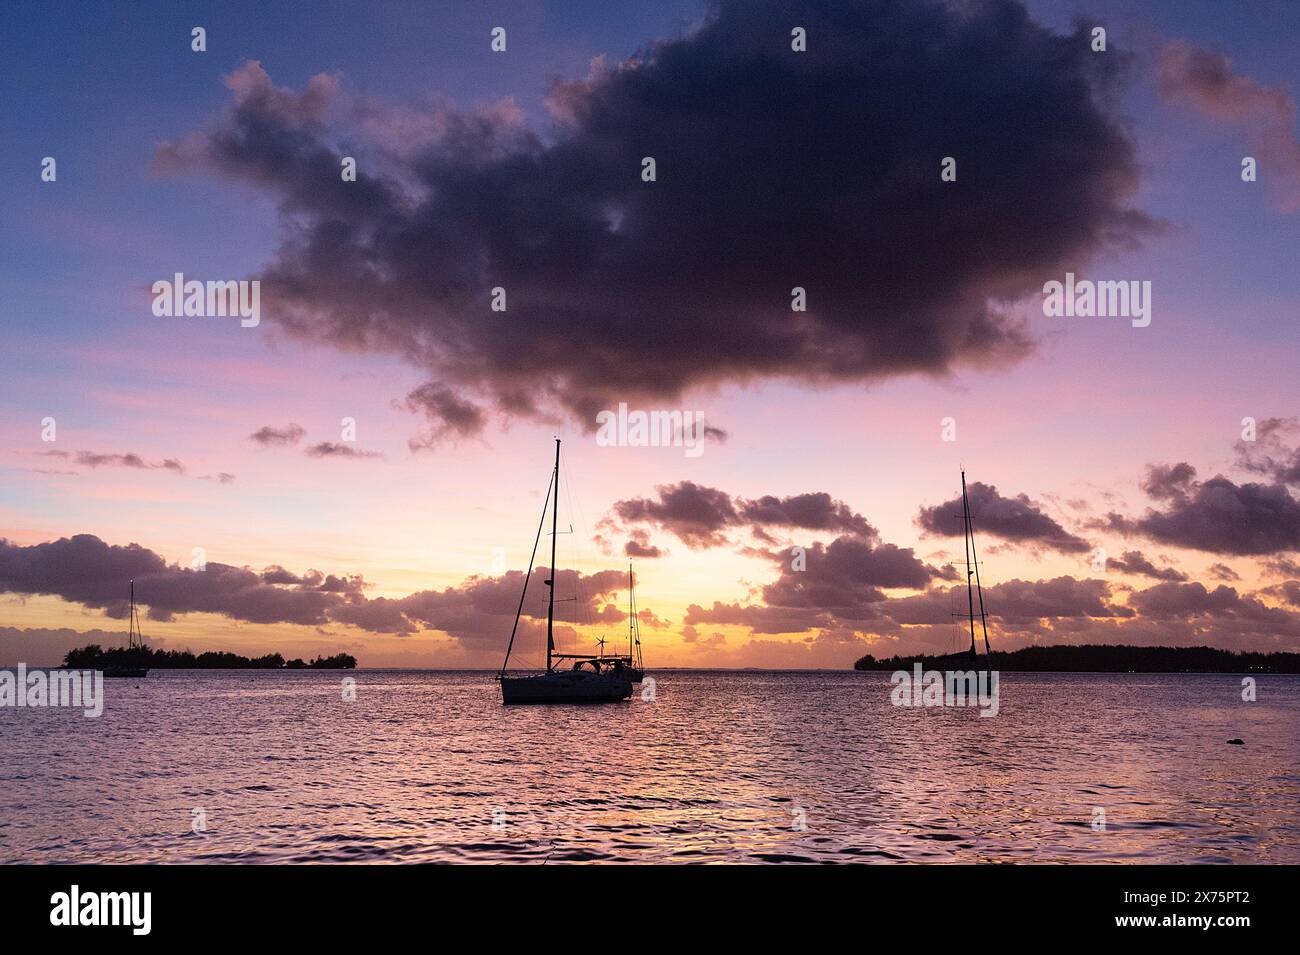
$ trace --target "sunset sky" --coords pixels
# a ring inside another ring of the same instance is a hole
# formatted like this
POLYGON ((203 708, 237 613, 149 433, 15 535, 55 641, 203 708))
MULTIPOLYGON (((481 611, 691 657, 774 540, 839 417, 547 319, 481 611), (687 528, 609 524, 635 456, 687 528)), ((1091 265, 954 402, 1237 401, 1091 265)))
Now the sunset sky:
MULTIPOLYGON (((364 666, 498 666, 546 493, 555 435, 563 438, 559 598, 567 648, 626 636, 626 565, 633 560, 649 666, 847 667, 861 654, 951 650, 960 645, 960 468, 968 474, 994 648, 1091 641, 1300 650, 1300 423, 1297 396, 1300 299, 1300 6, 1289 3, 967 2, 959 14, 928 0, 599 3, 138 3, 51 15, 43 3, 4 5, 0 254, 0 663, 55 664, 72 645, 124 642, 127 581, 133 575, 153 645, 301 656, 348 651, 364 666), (261 281, 261 325, 244 329, 236 317, 155 317, 150 286, 179 272, 192 279, 261 281), (595 414, 623 402, 633 409, 701 411, 715 431, 695 458, 678 448, 599 445, 595 414), (1042 285, 1066 278, 1151 282, 1153 319, 1044 316, 1042 285), (341 180, 342 156, 357 158, 357 182, 341 180), (942 157, 956 157, 957 181, 940 181, 942 157), (807 288, 808 311, 790 310, 794 286, 807 288), (790 50, 794 26, 807 28, 807 52, 790 50), (489 308, 492 288, 507 290, 506 312, 489 308), (192 27, 206 28, 206 52, 191 50, 192 27), (1257 160, 1257 182, 1242 181, 1242 158, 1257 160), (641 181, 644 156, 656 158, 656 181, 641 181), (490 49, 495 26, 506 28, 506 52, 490 49), (56 159, 57 180, 42 181, 42 158, 56 159)), ((543 586, 532 587, 522 642, 525 660, 540 660, 543 586)))

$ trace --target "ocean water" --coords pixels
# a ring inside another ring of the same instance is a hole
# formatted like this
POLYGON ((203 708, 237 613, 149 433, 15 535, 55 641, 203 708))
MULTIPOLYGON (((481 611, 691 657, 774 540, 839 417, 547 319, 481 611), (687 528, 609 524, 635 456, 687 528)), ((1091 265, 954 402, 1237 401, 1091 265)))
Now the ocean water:
POLYGON ((9 862, 923 862, 1300 863, 1300 676, 1258 676, 1257 702, 1242 702, 1240 676, 1002 674, 999 716, 982 719, 974 709, 894 707, 887 673, 656 671, 655 699, 600 706, 503 707, 490 672, 364 671, 349 672, 154 672, 148 679, 106 681, 106 713, 96 720, 68 710, 0 708, 0 861, 9 862), (343 677, 357 680, 355 702, 343 701, 343 677))

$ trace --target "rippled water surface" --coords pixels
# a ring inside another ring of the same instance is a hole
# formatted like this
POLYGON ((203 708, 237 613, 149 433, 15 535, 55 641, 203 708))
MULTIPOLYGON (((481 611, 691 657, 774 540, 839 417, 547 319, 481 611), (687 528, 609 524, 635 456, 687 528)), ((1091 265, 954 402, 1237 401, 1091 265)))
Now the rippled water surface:
POLYGON ((0 709, 0 860, 8 862, 610 861, 1135 862, 1300 862, 1300 677, 1260 676, 1257 703, 1242 702, 1240 676, 1003 674, 1000 716, 981 719, 975 710, 895 708, 886 673, 658 672, 655 700, 603 706, 502 707, 491 674, 356 670, 357 700, 344 703, 339 672, 172 672, 106 683, 107 710, 99 720, 60 710, 0 709), (202 810, 207 831, 192 832, 195 810, 202 810), (1093 827, 1104 809, 1104 832, 1093 827))

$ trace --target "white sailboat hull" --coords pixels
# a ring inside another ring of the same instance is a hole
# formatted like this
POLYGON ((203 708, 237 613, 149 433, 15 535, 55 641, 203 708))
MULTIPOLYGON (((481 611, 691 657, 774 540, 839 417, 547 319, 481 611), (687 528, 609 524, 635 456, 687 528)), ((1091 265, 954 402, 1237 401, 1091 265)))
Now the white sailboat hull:
POLYGON ((503 704, 619 702, 628 699, 632 693, 632 682, 626 674, 615 672, 594 673, 586 670, 569 670, 524 677, 500 677, 503 704))

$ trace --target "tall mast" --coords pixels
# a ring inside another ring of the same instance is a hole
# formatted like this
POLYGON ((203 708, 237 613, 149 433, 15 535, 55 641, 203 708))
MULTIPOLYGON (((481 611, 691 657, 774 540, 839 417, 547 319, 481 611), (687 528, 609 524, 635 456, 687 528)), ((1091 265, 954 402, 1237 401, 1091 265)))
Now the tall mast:
POLYGON ((972 568, 972 546, 969 509, 964 468, 961 473, 964 534, 964 542, 967 574, 969 621, 971 641, 970 652, 973 657, 976 653, 976 647, 974 625, 975 616, 972 578, 975 572, 972 568))
POLYGON ((554 495, 552 503, 552 542, 550 568, 552 577, 547 581, 549 588, 547 631, 547 673, 552 670, 552 655, 554 648, 553 630, 554 614, 556 570, 556 550, 559 484, 560 474, 559 470, 560 460, 560 439, 556 437, 556 454, 554 476, 554 495))
POLYGON ((633 663, 633 632, 635 616, 634 601, 634 585, 632 567, 631 561, 629 564, 629 664, 633 663))
MULTIPOLYGON (((987 632, 987 616, 984 605, 978 567, 979 563, 976 553, 973 531, 973 518, 968 516, 968 522, 970 549, 975 575, 975 587, 978 599, 982 631, 986 654, 991 653, 987 632)), ((963 486, 964 484, 964 472, 963 474, 963 486)))
POLYGON ((521 594, 505 657, 499 676, 504 676, 506 672, 526 597, 528 586, 534 567, 537 549, 545 522, 545 515, 550 506, 555 476, 554 472, 548 486, 541 516, 533 547, 521 590, 521 594))

